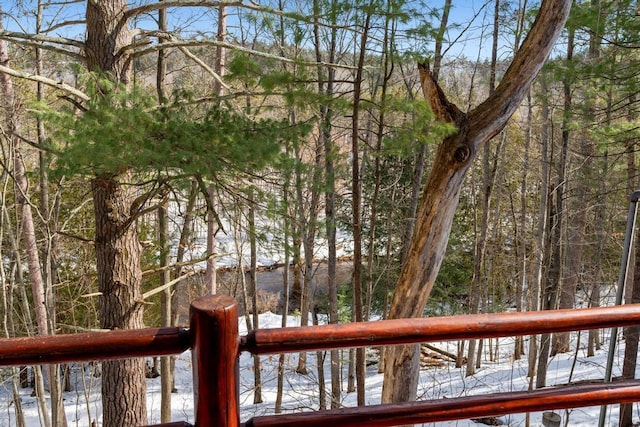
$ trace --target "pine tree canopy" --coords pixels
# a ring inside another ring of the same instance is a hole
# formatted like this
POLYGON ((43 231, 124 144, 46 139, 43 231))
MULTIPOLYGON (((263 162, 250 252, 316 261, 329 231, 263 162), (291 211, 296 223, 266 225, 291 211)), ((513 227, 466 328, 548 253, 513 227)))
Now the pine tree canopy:
POLYGON ((154 97, 144 93, 138 88, 127 90, 100 83, 100 96, 92 96, 81 114, 70 108, 56 111, 45 106, 38 109, 52 130, 51 150, 58 154, 54 172, 63 175, 116 176, 126 171, 143 172, 159 171, 168 174, 194 175, 210 177, 226 170, 256 171, 264 168, 277 157, 282 143, 302 137, 308 130, 307 124, 293 127, 285 120, 278 121, 266 118, 251 118, 236 112, 228 105, 214 102, 193 102, 189 94, 184 92, 175 93, 171 102, 158 107, 154 97))

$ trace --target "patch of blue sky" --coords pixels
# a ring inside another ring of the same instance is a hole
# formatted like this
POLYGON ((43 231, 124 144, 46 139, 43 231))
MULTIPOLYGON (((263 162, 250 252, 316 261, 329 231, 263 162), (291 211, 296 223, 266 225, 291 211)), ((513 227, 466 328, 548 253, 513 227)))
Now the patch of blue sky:
MULTIPOLYGON (((491 50, 491 40, 495 0, 453 0, 449 18, 449 24, 444 35, 443 52, 446 61, 464 58, 471 60, 489 58, 491 50)), ((83 38, 86 1, 54 0, 46 3, 42 28, 48 35, 76 39, 83 38)), ((185 38, 214 38, 217 27, 217 12, 215 8, 207 7, 174 7, 169 9, 169 19, 170 31, 185 38)), ((7 30, 28 33, 35 33, 35 18, 38 5, 38 0, 0 0, 3 13, 3 24, 7 30)), ((412 9, 410 21, 404 24, 405 28, 429 25, 433 28, 437 28, 445 0, 415 0, 407 4, 412 9)), ((259 36, 257 29, 260 20, 267 19, 268 14, 255 13, 253 21, 240 13, 249 9, 231 7, 228 11, 228 30, 231 36, 237 40, 245 39, 246 33, 251 32, 253 36, 259 36)), ((406 33, 397 39, 402 50, 417 51, 426 56, 435 49, 433 36, 412 37, 406 33)), ((507 15, 501 24, 504 28, 499 46, 499 56, 505 59, 513 54, 513 40, 507 27, 516 25, 507 15)), ((139 15, 132 21, 132 26, 141 30, 154 31, 157 27, 157 11, 153 10, 139 15)), ((502 0, 505 15, 518 7, 522 0, 502 0)), ((283 2, 294 8, 310 8, 310 2, 292 0, 283 2)), ((133 8, 154 2, 147 0, 129 1, 129 7, 133 8)), ((278 4, 274 1, 264 0, 259 2, 247 2, 253 5, 260 4, 270 8, 278 4)), ((530 4, 538 3, 530 0, 530 4)))

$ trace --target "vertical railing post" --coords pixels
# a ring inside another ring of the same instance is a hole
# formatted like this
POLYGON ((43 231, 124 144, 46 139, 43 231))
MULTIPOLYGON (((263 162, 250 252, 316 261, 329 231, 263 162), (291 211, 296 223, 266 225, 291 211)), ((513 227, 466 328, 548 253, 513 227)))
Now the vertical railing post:
POLYGON ((192 301, 190 309, 190 322, 192 345, 195 417, 195 427, 239 427, 239 400, 238 359, 239 345, 238 322, 238 304, 232 297, 224 295, 208 295, 192 301))

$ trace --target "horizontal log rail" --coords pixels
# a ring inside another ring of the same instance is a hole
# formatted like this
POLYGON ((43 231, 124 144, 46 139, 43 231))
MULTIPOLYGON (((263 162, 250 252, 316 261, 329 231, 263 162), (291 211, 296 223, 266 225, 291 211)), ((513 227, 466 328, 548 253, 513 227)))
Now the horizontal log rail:
MULTIPOLYGON (((190 328, 161 328, 130 331, 115 331, 36 337, 0 339, 0 365, 22 365, 170 355, 192 349, 195 409, 195 427, 259 427, 303 425, 307 427, 324 425, 347 426, 387 426, 472 418, 515 413, 640 401, 640 381, 633 381, 557 387, 524 392, 515 392, 399 404, 390 404, 316 412, 255 417, 245 423, 240 424, 239 385, 239 356, 242 351, 263 354, 478 338, 526 335, 566 331, 628 326, 640 324, 640 304, 596 308, 534 312, 464 315, 434 318, 390 320, 350 324, 256 330, 240 338, 238 332, 238 304, 231 296, 211 295, 196 299, 191 305, 190 328)), ((175 422, 154 427, 189 427, 187 422, 175 422)))
POLYGON ((239 350, 259 354, 268 354, 329 349, 414 343, 479 338, 491 338, 625 326, 640 324, 640 303, 620 306, 528 312, 516 312, 450 316, 431 318, 387 320, 346 324, 283 328, 279 329, 258 329, 241 338, 239 350))
POLYGON ((146 426, 147 427, 193 427, 193 425, 186 422, 170 422, 172 423, 157 424, 146 426))
POLYGON ((7 366, 58 363, 118 359, 132 357, 143 357, 179 354, 190 348, 190 335, 188 329, 171 327, 169 328, 153 328, 137 330, 119 330, 90 333, 68 334, 0 339, 0 365, 7 366))
POLYGON ((372 405, 364 407, 343 408, 334 410, 282 415, 260 416, 249 420, 241 427, 292 427, 296 426, 317 427, 330 425, 344 427, 366 426, 371 427, 385 427, 399 425, 469 419, 490 416, 499 416, 511 413, 536 412, 546 410, 593 406, 615 403, 627 403, 637 401, 640 394, 640 381, 627 381, 615 383, 552 387, 537 390, 490 394, 486 395, 393 404, 372 405))

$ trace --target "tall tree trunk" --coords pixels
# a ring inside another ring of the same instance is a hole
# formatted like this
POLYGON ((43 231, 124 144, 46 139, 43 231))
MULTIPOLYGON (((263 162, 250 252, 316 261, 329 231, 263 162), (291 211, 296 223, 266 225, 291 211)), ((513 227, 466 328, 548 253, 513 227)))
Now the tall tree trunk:
MULTIPOLYGON (((622 378, 630 380, 635 379, 637 361, 638 345, 640 330, 640 326, 635 325, 624 328, 623 333, 625 340, 625 347, 622 371, 622 378)), ((633 272, 633 283, 629 293, 627 292, 625 298, 625 304, 636 304, 640 303, 640 250, 635 250, 635 268, 633 272)), ((620 404, 620 411, 619 427, 630 427, 634 425, 633 420, 633 404, 620 404)))
MULTIPOLYGON (((212 184, 207 187, 208 210, 207 208, 207 257, 205 277, 205 286, 208 293, 213 294, 217 293, 217 270, 216 272, 217 242, 216 235, 219 230, 218 218, 215 211, 217 196, 215 186, 212 184)), ((216 54, 215 71, 218 76, 223 76, 225 71, 226 59, 226 50, 223 44, 225 41, 227 28, 226 15, 226 7, 223 5, 218 7, 218 18, 216 40, 221 43, 216 46, 216 54)), ((223 87, 220 81, 214 82, 214 91, 220 97, 223 93, 223 87)))
MULTIPOLYGON (((290 228, 291 224, 289 210, 290 173, 285 173, 284 183, 282 189, 282 201, 283 209, 282 216, 283 232, 284 260, 283 275, 282 318, 281 327, 286 329, 289 310, 290 282, 290 262, 291 258, 290 253, 290 228)), ((278 361, 277 389, 274 413, 282 413, 282 406, 284 383, 284 377, 286 354, 280 353, 278 361)))
MULTIPOLYGON (((515 296, 516 300, 516 311, 521 313, 524 309, 524 290, 528 288, 527 259, 527 236, 525 232, 527 215, 527 188, 529 164, 529 152, 531 144, 531 132, 533 124, 533 109, 531 97, 531 91, 527 95, 527 119, 524 142, 524 156, 522 168, 522 174, 520 186, 520 218, 515 235, 517 244, 517 251, 518 273, 515 296)), ((514 360, 519 360, 524 353, 524 336, 515 337, 514 348, 514 360)))
MULTIPOLYGON (((573 217, 567 224, 568 232, 566 256, 566 267, 558 299, 558 308, 563 309, 573 308, 575 304, 575 298, 578 286, 581 280, 585 237, 588 194, 587 196, 589 182, 592 178, 592 166, 595 147, 586 131, 580 134, 580 158, 576 162, 582 166, 578 169, 574 190, 574 194, 572 206, 573 217)), ((553 335, 552 355, 570 351, 570 332, 560 332, 553 335)), ((573 51, 574 37, 574 30, 569 30, 567 61, 573 61, 569 53, 573 51)), ((591 96, 588 92, 583 102, 589 110, 592 103, 591 96)), ((597 56, 596 51, 590 49, 588 55, 592 60, 597 56)), ((570 97, 569 102, 564 108, 572 108, 570 97)), ((565 83, 569 86, 570 82, 565 83)), ((593 111, 588 112, 592 115, 593 111)))
MULTIPOLYGON (((541 309, 542 286, 545 280, 546 273, 545 269, 548 244, 548 215, 549 197, 548 192, 550 185, 550 156, 549 152, 550 132, 550 113, 547 81, 544 74, 541 78, 542 103, 541 110, 541 152, 540 201, 538 209, 538 215, 535 250, 533 256, 532 284, 529 289, 529 310, 536 311, 541 309)), ((539 349, 539 336, 531 335, 529 343, 528 368, 528 376, 530 380, 529 389, 533 389, 533 382, 537 374, 537 361, 539 349)))
MULTIPOLYGON (((171 281, 171 272, 169 268, 170 258, 168 236, 168 214, 166 200, 158 209, 157 213, 158 219, 158 242, 160 249, 160 266, 162 270, 160 274, 160 285, 164 286, 171 281)), ((161 374, 161 413, 160 418, 162 423, 167 423, 171 421, 171 395, 173 388, 174 363, 172 363, 173 356, 166 356, 161 358, 160 364, 161 374)), ((156 87, 158 103, 162 104, 166 101, 165 86, 165 81, 167 69, 167 53, 165 49, 159 49, 157 58, 156 87)), ((173 326, 172 289, 168 287, 161 293, 161 326, 166 327, 173 326)), ((167 10, 163 8, 158 10, 158 29, 162 34, 167 32, 167 10)), ((164 37, 159 37, 158 41, 159 45, 165 42, 164 37)))
MULTIPOLYGON (((131 207, 134 197, 134 189, 122 184, 113 177, 93 178, 92 185, 96 225, 95 247, 96 251, 99 289, 101 293, 100 316, 100 324, 102 329, 136 329, 143 328, 143 307, 142 302, 140 260, 142 249, 138 240, 136 227, 129 222, 131 207)), ((139 358, 104 362, 102 366, 103 425, 108 426, 138 425, 146 424, 146 389, 144 359, 139 358)))
MULTIPOLYGON (((106 174, 92 179, 91 186, 94 204, 95 226, 95 246, 97 265, 98 286, 100 293, 100 324, 103 329, 135 329, 143 327, 143 311, 141 287, 141 271, 140 260, 142 249, 139 242, 135 219, 131 217, 135 191, 132 187, 121 183, 120 178, 126 179, 126 174, 120 177, 106 174)), ((86 60, 89 71, 104 73, 115 81, 126 85, 129 81, 129 57, 122 48, 130 43, 131 36, 125 16, 128 5, 127 0, 87 1, 86 18, 86 60)), ((144 359, 133 359, 103 362, 102 390, 103 410, 103 426, 116 427, 127 425, 143 425, 147 423, 144 359)))
MULTIPOLYGON (((312 281, 314 273, 314 254, 318 212, 321 193, 319 186, 322 173, 322 155, 325 148, 317 138, 314 149, 314 162, 311 167, 312 173, 308 186, 311 193, 308 198, 309 202, 305 203, 306 198, 303 193, 303 179, 301 167, 303 158, 300 147, 296 147, 296 156, 300 165, 296 168, 296 177, 297 217, 302 236, 302 247, 304 260, 300 306, 301 318, 301 326, 307 326, 309 321, 309 315, 313 307, 312 281)), ((308 373, 306 364, 307 354, 303 351, 299 356, 296 372, 303 374, 308 373)))
MULTIPOLYGON (((622 372, 623 379, 634 379, 637 367, 637 358, 640 336, 640 326, 631 326, 624 328, 623 333, 625 344, 624 358, 622 372)), ((633 280, 630 291, 625 293, 625 304, 629 304, 640 303, 640 250, 638 250, 638 245, 634 242, 633 248, 635 252, 635 267, 633 270, 633 280)), ((638 180, 636 176, 636 170, 634 148, 629 148, 627 155, 627 194, 632 194, 634 185, 638 186, 638 180)), ((633 425, 633 404, 621 404, 619 426, 622 427, 629 427, 633 425)), ((628 115, 629 122, 634 122, 637 118, 637 114, 633 108, 630 108, 628 115)), ((630 105, 634 105, 636 95, 630 96, 630 105)))
MULTIPOLYGON (((162 270, 160 274, 160 280, 161 286, 165 285, 171 281, 171 273, 169 267, 170 261, 170 257, 168 237, 169 233, 168 226, 168 219, 167 204, 165 201, 158 209, 158 233, 159 237, 158 241, 160 249, 160 266, 162 270)), ((173 370, 170 356, 161 357, 161 422, 166 423, 170 422, 172 409, 171 404, 171 395, 173 387, 173 370)), ((161 322, 163 327, 168 327, 173 326, 172 305, 172 288, 168 287, 161 293, 161 322)))
MULTIPOLYGON (((497 160, 491 168, 491 140, 484 145, 483 162, 483 171, 481 193, 481 209, 482 213, 479 233, 476 243, 474 262, 474 271, 472 283, 470 313, 475 314, 479 312, 481 295, 482 291, 486 290, 488 285, 488 273, 486 269, 486 246, 491 204, 491 196, 495 180, 497 160)), ((492 51, 490 67, 489 94, 491 95, 495 91, 497 54, 498 45, 500 0, 495 0, 494 7, 494 21, 492 51)), ((480 350, 476 359, 476 344, 480 341, 480 348, 483 341, 473 339, 469 341, 466 371, 465 376, 475 375, 475 368, 480 367, 480 350)), ((499 155, 496 151, 495 158, 499 155)))
MULTIPOLYGON (((361 206, 360 159, 359 145, 360 139, 360 130, 359 120, 364 66, 364 62, 366 57, 371 17, 373 6, 366 7, 364 22, 361 32, 358 61, 356 65, 356 73, 353 90, 353 103, 351 129, 351 166, 352 176, 351 188, 352 196, 353 254, 353 273, 352 277, 353 283, 354 313, 356 322, 363 322, 362 256, 362 221, 361 206)), ((358 406, 364 406, 365 402, 365 348, 357 348, 356 353, 356 364, 357 402, 358 406)))
MULTIPOLYGON (((589 301, 589 307, 599 307, 601 295, 600 288, 604 280, 603 257, 608 233, 604 227, 598 227, 596 234, 598 242, 594 258, 594 267, 595 269, 593 282, 590 288, 589 301)), ((608 175, 609 168, 608 163, 608 152, 605 151, 602 161, 600 177, 600 184, 594 223, 597 224, 605 224, 606 218, 606 206, 607 188, 606 179, 608 175)), ((595 351, 600 349, 601 345, 600 334, 600 329, 593 329, 588 332, 587 356, 591 357, 595 355, 595 351)))
MULTIPOLYGON (((329 296, 329 324, 335 324, 339 323, 338 314, 337 260, 336 239, 336 226, 335 207, 336 191, 334 158, 336 154, 336 147, 331 137, 332 131, 333 110, 328 101, 320 107, 320 136, 324 149, 325 173, 326 186, 325 195, 325 227, 327 238, 328 253, 327 266, 327 285, 329 296)), ((341 362, 338 349, 330 350, 331 396, 331 408, 338 408, 341 402, 341 383, 340 378, 341 362)), ((335 68, 329 68, 325 74, 324 67, 318 67, 317 71, 318 85, 318 92, 330 99, 334 94, 335 68)), ((323 54, 320 33, 320 26, 318 20, 320 13, 320 5, 318 0, 314 0, 313 6, 314 10, 314 46, 317 63, 323 63, 323 54)), ((327 59, 330 64, 335 62, 337 31, 336 26, 330 29, 330 36, 327 59)), ((328 7, 333 11, 337 6, 336 0, 332 0, 328 7)), ((336 17, 335 12, 330 15, 336 17)))
MULTIPOLYGON (((253 189, 249 189, 248 201, 249 205, 248 220, 250 248, 250 280, 252 295, 253 316, 252 320, 253 324, 253 329, 259 328, 258 294, 257 265, 257 260, 258 256, 257 249, 257 235, 255 215, 256 206, 254 193, 253 189)), ((254 394, 253 403, 258 404, 263 402, 262 395, 261 366, 260 356, 256 354, 253 356, 254 364, 254 394)))
MULTIPOLYGON (((524 307, 524 290, 528 288, 527 261, 527 243, 525 230, 526 224, 526 191, 528 178, 529 162, 529 153, 531 142, 531 134, 533 122, 533 109, 531 101, 531 92, 529 91, 527 95, 527 123, 525 133, 525 140, 523 168, 520 191, 520 223, 519 221, 520 234, 517 240, 519 258, 518 262, 519 266, 519 273, 518 282, 516 286, 516 311, 523 311, 524 307)), ((524 30, 525 20, 527 5, 527 0, 525 0, 519 5, 514 42, 514 52, 519 48, 522 34, 524 30)), ((524 353, 524 336, 515 337, 514 348, 514 359, 519 360, 524 353)))
MULTIPOLYGON (((563 104, 564 114, 562 124, 560 158, 557 167, 556 181, 550 194, 554 201, 550 206, 549 216, 550 232, 550 252, 548 272, 546 278, 544 291, 542 295, 543 310, 552 310, 558 308, 558 302, 562 284, 562 238, 564 230, 563 224, 565 217, 564 201, 566 188, 566 172, 568 161, 568 148, 570 136, 570 118, 572 105, 571 86, 570 76, 566 76, 563 80, 563 91, 564 97, 563 104)), ((546 386, 546 378, 548 361, 551 351, 551 334, 543 334, 541 338, 536 383, 536 388, 542 388, 546 386)), ((573 56, 573 38, 574 30, 570 28, 567 49, 566 60, 571 63, 573 56)))
MULTIPOLYGON (((390 310, 390 318, 417 317, 421 315, 440 268, 446 247, 463 180, 472 162, 483 145, 502 130, 526 94, 545 61, 564 25, 571 5, 571 0, 544 0, 533 26, 495 92, 476 108, 465 114, 447 100, 439 86, 434 82, 425 63, 420 68, 423 91, 438 119, 456 124, 457 130, 440 144, 422 198, 410 247, 395 290, 390 310)), ((418 350, 416 345, 397 346, 387 351, 384 383, 382 397, 383 402, 393 402, 415 400, 418 377, 418 350)))

